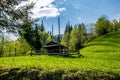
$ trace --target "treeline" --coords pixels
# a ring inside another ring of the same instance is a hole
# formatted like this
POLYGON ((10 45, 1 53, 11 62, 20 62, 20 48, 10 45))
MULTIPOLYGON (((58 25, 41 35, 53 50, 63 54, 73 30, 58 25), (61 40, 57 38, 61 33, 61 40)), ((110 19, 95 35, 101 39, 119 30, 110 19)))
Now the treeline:
POLYGON ((78 24, 73 27, 72 26, 68 21, 68 24, 66 26, 63 37, 62 36, 61 44, 62 44, 67 47, 70 49, 68 50, 78 50, 82 48, 84 46, 82 45, 94 39, 95 38, 114 31, 119 31, 120 29, 120 23, 119 21, 114 19, 114 20, 111 21, 109 20, 105 17, 100 17, 95 24, 85 25, 84 23, 78 24))
MULTIPOLYGON (((42 52, 43 48, 41 47, 43 46, 51 41, 52 41, 52 35, 48 32, 46 32, 44 27, 43 20, 41 24, 42 25, 36 24, 34 26, 30 25, 31 26, 27 25, 30 23, 25 22, 27 23, 23 24, 23 28, 25 28, 20 31, 22 32, 19 32, 19 38, 15 41, 9 41, 9 39, 7 40, 2 40, 2 42, 0 46, 0 56, 13 56, 26 55, 30 55, 31 51, 34 51, 31 53, 35 53, 42 52)), ((3 39, 2 37, 1 39, 3 39)))
POLYGON ((111 21, 110 21, 105 17, 100 17, 96 23, 95 26, 95 34, 96 32, 97 36, 100 36, 108 33, 114 31, 119 31, 120 29, 120 21, 119 21, 115 19, 111 21))
POLYGON ((68 23, 66 26, 64 34, 62 38, 61 43, 62 44, 67 47, 69 47, 70 50, 79 50, 82 46, 85 41, 85 36, 83 35, 86 35, 86 31, 84 23, 76 25, 73 27, 71 26, 69 22, 68 23))

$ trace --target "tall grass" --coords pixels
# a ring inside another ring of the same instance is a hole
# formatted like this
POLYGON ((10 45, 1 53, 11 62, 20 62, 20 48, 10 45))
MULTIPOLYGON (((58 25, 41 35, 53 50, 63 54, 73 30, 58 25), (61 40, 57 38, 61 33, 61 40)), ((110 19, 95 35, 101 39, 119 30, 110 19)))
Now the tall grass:
POLYGON ((5 68, 24 67, 22 68, 29 67, 38 67, 43 69, 46 70, 58 69, 59 71, 59 69, 62 70, 60 69, 64 70, 85 69, 100 69, 108 71, 120 71, 120 61, 103 59, 97 59, 85 57, 84 58, 80 57, 82 58, 72 58, 68 57, 68 58, 57 56, 51 56, 43 55, 41 56, 23 56, 19 57, 1 58, 0 61, 0 65, 1 63, 0 67, 5 68))

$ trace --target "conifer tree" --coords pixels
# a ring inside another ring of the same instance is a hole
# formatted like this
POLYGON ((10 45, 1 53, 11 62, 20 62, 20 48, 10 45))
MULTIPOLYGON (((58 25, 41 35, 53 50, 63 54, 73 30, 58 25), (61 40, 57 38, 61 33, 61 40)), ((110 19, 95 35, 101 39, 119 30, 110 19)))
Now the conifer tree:
POLYGON ((70 27, 70 25, 69 21, 66 25, 66 26, 63 37, 62 36, 61 44, 62 44, 67 47, 69 48, 69 42, 71 37, 72 25, 70 27))
POLYGON ((39 31, 38 26, 35 26, 35 47, 34 47, 36 51, 36 52, 40 52, 39 51, 42 47, 42 45, 41 40, 40 42, 41 36, 39 35, 39 31))
POLYGON ((42 32, 45 31, 43 20, 42 21, 40 28, 42 32))

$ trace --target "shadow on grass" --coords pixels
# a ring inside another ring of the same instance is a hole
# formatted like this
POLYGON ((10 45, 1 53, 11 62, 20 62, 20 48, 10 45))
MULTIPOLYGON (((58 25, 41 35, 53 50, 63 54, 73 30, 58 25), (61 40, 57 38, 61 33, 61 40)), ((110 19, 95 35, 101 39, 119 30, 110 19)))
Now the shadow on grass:
POLYGON ((67 56, 63 56, 66 58, 84 58, 84 56, 82 55, 71 55, 67 56))
POLYGON ((61 57, 64 58, 73 58, 71 59, 76 58, 84 58, 84 56, 80 54, 76 54, 72 55, 71 54, 69 55, 48 55, 51 56, 59 58, 61 57))

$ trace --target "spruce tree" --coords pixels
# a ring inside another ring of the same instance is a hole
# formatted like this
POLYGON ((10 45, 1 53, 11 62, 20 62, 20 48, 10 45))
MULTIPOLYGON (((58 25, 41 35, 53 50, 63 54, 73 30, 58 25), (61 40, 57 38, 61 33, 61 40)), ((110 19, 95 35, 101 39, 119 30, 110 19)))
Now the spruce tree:
POLYGON ((66 25, 66 26, 63 37, 62 36, 61 44, 62 44, 67 47, 69 48, 69 42, 71 37, 72 25, 70 25, 69 21, 66 25))
POLYGON ((45 31, 43 20, 42 21, 40 28, 42 32, 45 31))
POLYGON ((39 35, 39 31, 38 26, 35 26, 35 44, 34 49, 35 47, 36 52, 40 52, 38 51, 42 48, 42 44, 40 40, 41 36, 39 35))

